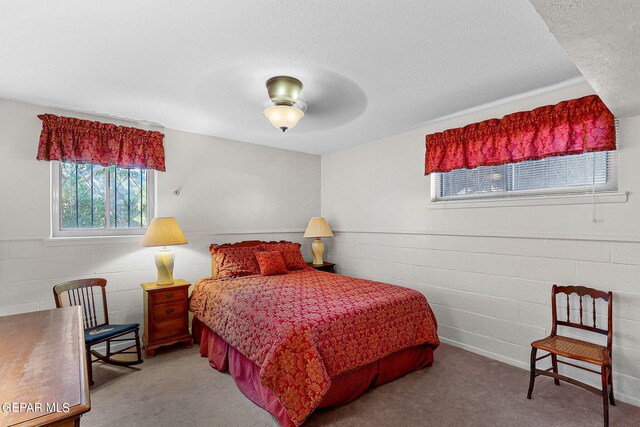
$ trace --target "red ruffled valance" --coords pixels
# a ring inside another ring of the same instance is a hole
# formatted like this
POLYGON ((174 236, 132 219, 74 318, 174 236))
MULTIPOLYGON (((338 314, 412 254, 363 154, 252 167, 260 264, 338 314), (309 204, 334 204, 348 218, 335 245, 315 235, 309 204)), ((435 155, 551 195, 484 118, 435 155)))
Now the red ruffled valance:
POLYGON ((598 96, 594 95, 577 99, 561 102, 555 105, 539 107, 531 111, 509 114, 500 119, 492 119, 466 126, 462 128, 452 129, 426 136, 425 175, 435 172, 444 172, 464 168, 471 169, 481 166, 487 166, 541 159, 547 157, 598 151, 616 150, 614 117, 598 96))
POLYGON ((128 127, 67 117, 61 117, 51 114, 43 114, 38 116, 42 121, 42 127, 37 156, 38 160, 52 160, 80 162, 95 164, 106 166, 115 165, 120 167, 129 168, 137 167, 165 171, 165 160, 163 142, 164 135, 156 131, 150 131, 128 127))

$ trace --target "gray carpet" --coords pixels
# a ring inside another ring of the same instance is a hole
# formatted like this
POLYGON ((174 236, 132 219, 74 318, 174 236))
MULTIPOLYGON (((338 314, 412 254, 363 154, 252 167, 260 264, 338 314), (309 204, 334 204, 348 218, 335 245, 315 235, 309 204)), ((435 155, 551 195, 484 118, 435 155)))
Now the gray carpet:
MULTIPOLYGON (((305 426, 411 426, 415 425, 444 426, 602 426, 602 406, 600 397, 567 384, 556 387, 550 378, 538 378, 533 398, 527 401, 528 372, 448 345, 442 345, 436 352, 436 361, 432 367, 408 375, 393 382, 369 391, 349 405, 315 412, 305 426)), ((91 390, 92 410, 81 419, 83 427, 98 426, 276 426, 277 422, 270 414, 256 406, 240 393, 229 374, 219 372, 209 367, 207 359, 200 357, 195 345, 191 350, 180 347, 158 350, 155 358, 146 360, 138 370, 94 364, 95 385, 91 390)), ((619 402, 610 412, 612 426, 640 426, 640 408, 619 402)))

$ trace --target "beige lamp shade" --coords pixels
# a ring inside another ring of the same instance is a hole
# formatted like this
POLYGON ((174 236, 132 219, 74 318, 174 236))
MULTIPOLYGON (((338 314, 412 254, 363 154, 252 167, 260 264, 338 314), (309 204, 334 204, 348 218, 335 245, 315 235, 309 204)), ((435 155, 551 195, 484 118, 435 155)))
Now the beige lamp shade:
POLYGON ((188 242, 176 221, 174 217, 157 217, 152 220, 145 233, 141 246, 145 246, 149 247, 154 246, 166 246, 187 244, 188 242))
POLYGON ((314 237, 312 238, 327 237, 332 237, 333 234, 327 223, 326 219, 322 217, 314 217, 310 219, 310 220, 303 236, 305 238, 314 237))

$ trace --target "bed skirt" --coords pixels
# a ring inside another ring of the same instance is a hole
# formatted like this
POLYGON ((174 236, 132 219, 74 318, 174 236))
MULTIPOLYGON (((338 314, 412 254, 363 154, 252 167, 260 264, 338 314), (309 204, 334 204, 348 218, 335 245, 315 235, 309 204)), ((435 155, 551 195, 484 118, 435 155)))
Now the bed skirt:
MULTIPOLYGON (((260 380, 260 368, 214 332, 194 316, 192 326, 192 334, 195 342, 200 344, 200 355, 208 358, 210 366, 222 372, 229 371, 241 392, 254 403, 269 412, 279 421, 282 426, 291 427, 295 426, 272 390, 262 384, 260 380)), ((390 382, 408 373, 419 370, 432 364, 434 359, 434 348, 430 345, 423 345, 405 349, 389 355, 377 361, 354 370, 331 378, 331 386, 318 407, 321 408, 346 404, 354 400, 361 395, 368 389, 390 382)))

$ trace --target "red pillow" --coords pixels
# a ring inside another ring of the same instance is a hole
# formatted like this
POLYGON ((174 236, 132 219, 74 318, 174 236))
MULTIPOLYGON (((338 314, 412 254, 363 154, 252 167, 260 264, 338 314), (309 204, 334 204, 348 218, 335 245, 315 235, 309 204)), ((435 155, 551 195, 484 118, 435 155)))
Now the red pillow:
POLYGON ((287 269, 283 257, 279 251, 262 251, 254 253, 256 258, 259 266, 261 275, 266 276, 282 274, 287 274, 287 269))
POLYGON ((211 249, 213 261, 216 267, 216 278, 222 278, 255 275, 261 274, 255 254, 258 250, 258 246, 242 247, 213 248, 211 249))
POLYGON ((283 258, 287 269, 290 270, 298 270, 306 268, 306 263, 303 258, 300 249, 301 244, 290 242, 276 242, 272 243, 267 243, 260 245, 262 251, 277 251, 281 252, 283 258))

